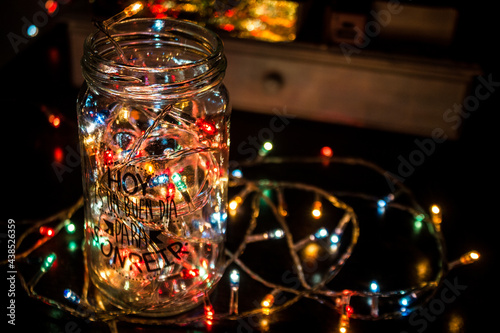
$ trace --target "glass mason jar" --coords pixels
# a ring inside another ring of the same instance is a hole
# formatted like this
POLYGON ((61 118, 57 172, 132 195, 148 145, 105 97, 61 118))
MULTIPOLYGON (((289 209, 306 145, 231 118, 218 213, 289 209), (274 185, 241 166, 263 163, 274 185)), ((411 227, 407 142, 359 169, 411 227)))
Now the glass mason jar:
POLYGON ((85 80, 77 102, 85 204, 85 247, 86 263, 91 280, 102 294, 113 304, 130 312, 155 316, 172 315, 195 307, 215 285, 223 273, 223 244, 225 237, 228 176, 229 123, 230 111, 228 94, 222 82, 226 66, 222 43, 218 36, 204 28, 188 22, 165 19, 132 19, 113 24, 106 33, 98 31, 85 40, 82 70, 85 80))

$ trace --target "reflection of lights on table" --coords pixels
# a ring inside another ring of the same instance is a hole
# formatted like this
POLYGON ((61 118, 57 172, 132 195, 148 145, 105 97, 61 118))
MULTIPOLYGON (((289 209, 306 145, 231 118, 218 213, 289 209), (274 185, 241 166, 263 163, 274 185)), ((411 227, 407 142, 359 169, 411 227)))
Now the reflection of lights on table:
POLYGON ((207 304, 204 306, 205 318, 205 322, 208 327, 210 327, 213 325, 214 315, 214 310, 212 305, 211 304, 207 304))

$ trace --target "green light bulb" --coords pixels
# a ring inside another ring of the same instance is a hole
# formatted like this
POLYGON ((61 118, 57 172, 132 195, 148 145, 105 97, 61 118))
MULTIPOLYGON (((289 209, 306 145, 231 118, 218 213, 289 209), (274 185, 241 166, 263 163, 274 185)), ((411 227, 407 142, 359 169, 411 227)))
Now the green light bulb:
POLYGON ((47 256, 42 265, 41 270, 42 272, 46 272, 51 268, 57 257, 55 253, 53 253, 48 256, 47 256))
POLYGON ((183 180, 182 182, 182 178, 180 174, 178 173, 174 173, 171 178, 174 184, 177 188, 178 190, 182 192, 187 190, 187 186, 183 180))

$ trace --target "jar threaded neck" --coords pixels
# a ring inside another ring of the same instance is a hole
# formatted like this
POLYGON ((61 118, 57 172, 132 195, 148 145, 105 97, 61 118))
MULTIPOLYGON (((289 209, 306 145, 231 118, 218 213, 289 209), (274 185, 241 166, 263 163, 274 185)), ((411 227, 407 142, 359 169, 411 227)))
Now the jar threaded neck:
POLYGON ((206 29, 189 22, 167 19, 130 19, 113 25, 107 30, 113 41, 103 31, 98 31, 87 38, 84 45, 84 54, 81 62, 83 75, 91 88, 111 94, 129 98, 152 100, 153 99, 174 99, 208 90, 221 83, 226 67, 226 60, 223 54, 223 43, 217 35, 206 29), (119 45, 122 51, 118 53, 115 45, 119 45), (125 57, 127 64, 123 61, 125 57))

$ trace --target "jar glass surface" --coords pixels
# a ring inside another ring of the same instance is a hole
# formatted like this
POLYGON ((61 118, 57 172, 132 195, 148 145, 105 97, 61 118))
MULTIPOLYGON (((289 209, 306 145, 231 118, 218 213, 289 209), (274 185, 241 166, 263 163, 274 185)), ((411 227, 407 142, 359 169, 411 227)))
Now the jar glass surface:
POLYGON ((121 22, 110 27, 108 33, 112 39, 102 32, 97 32, 88 37, 85 43, 81 69, 85 78, 77 103, 85 203, 85 245, 86 263, 91 280, 113 305, 134 313, 157 316, 175 314, 197 306, 215 285, 222 275, 223 248, 226 226, 227 178, 230 109, 228 94, 222 82, 226 65, 221 40, 213 33, 192 23, 165 19, 135 19, 121 22))

